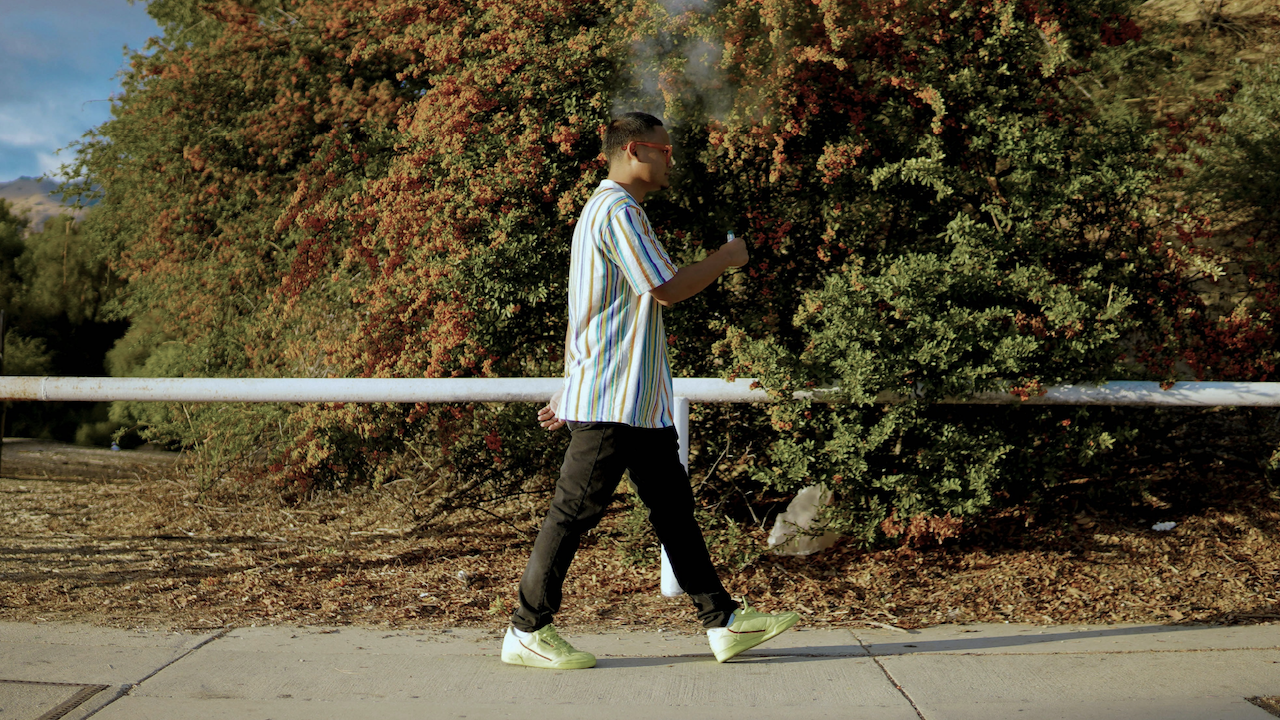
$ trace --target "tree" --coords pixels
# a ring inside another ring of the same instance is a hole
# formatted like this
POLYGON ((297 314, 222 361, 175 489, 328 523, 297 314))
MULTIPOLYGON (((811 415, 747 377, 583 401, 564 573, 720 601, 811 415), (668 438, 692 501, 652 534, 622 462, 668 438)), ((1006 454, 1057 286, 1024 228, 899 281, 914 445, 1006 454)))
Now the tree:
MULTIPOLYGON (((504 328, 470 321, 480 312, 484 320, 528 310, 505 327, 540 336, 552 331, 541 323, 535 306, 548 284, 516 287, 529 276, 512 258, 537 249, 538 227, 520 227, 526 217, 561 227, 570 206, 545 219, 551 170, 526 178, 513 201, 537 197, 538 207, 523 216, 482 197, 508 189, 484 184, 516 166, 490 167, 495 163, 529 162, 557 170, 595 159, 596 149, 573 143, 588 123, 573 106, 551 107, 560 96, 544 96, 545 117, 537 118, 525 87, 502 82, 513 73, 508 55, 520 49, 543 83, 567 81, 558 69, 595 59, 590 45, 569 62, 562 45, 576 38, 598 43, 578 28, 608 15, 592 4, 547 3, 540 16, 463 3, 399 5, 375 2, 219 4, 204 6, 174 2, 151 7, 168 31, 148 55, 135 58, 113 118, 79 149, 82 174, 101 188, 102 202, 91 230, 131 290, 113 310, 134 323, 112 357, 116 373, 153 375, 434 376, 493 371, 502 349, 468 333, 504 333, 504 328), (487 130, 512 131, 511 138, 476 132, 472 112, 483 112, 487 130), (511 277, 489 281, 491 262, 510 269, 511 277), (508 98, 506 108, 479 94, 492 91, 508 98), (505 248, 490 232, 510 236, 505 248)), ((217 437, 232 463, 254 452, 254 470, 266 465, 280 482, 304 486, 415 471, 435 474, 486 447, 478 468, 492 467, 493 432, 473 432, 487 409, 157 407, 125 406, 116 412, 149 423, 151 435, 193 445, 217 437), (409 443, 447 454, 455 436, 473 443, 447 463, 419 459, 407 471, 386 459, 409 443)), ((600 97, 587 104, 599 119, 606 111, 600 97)))
MULTIPOLYGON (((11 203, 0 198, 0 310, 5 311, 8 330, 0 340, 3 344, 4 373, 10 375, 46 374, 48 370, 50 358, 43 339, 25 337, 19 331, 12 329, 15 318, 15 310, 22 299, 22 279, 16 267, 26 247, 22 237, 28 224, 27 218, 13 215, 11 203)), ((12 433, 13 424, 9 423, 6 431, 12 433)))
POLYGON ((13 214, 10 201, 0 199, 0 309, 6 309, 11 315, 13 299, 21 284, 15 267, 15 262, 25 248, 22 238, 28 223, 27 219, 13 214))
MULTIPOLYGON (((6 339, 6 374, 92 376, 104 374, 103 357, 124 331, 124 323, 105 319, 102 308, 120 290, 120 284, 82 232, 82 224, 68 214, 46 219, 42 229, 12 242, 6 310, 11 331, 6 339)), ((41 437, 92 444, 108 444, 119 425, 107 422, 107 403, 26 403, 15 405, 8 417, 8 432, 18 435, 41 437)))

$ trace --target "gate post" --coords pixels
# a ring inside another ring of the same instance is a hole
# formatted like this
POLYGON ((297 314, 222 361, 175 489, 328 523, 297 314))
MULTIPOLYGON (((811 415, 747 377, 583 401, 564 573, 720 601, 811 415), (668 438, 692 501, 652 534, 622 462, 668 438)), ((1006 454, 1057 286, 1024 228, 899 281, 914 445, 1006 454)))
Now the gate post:
MULTIPOLYGON (((7 410, 8 401, 0 400, 0 477, 2 477, 3 440, 7 410)), ((0 376, 4 376, 4 342, 6 335, 6 319, 4 310, 0 310, 0 376)))

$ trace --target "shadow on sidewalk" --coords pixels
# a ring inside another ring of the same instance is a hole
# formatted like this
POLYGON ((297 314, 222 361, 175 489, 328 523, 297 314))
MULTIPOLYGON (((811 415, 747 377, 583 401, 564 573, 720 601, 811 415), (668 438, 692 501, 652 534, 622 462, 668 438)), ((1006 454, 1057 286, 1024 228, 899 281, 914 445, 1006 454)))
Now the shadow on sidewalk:
MULTIPOLYGON (((724 664, 783 664, 818 661, 840 661, 854 659, 868 660, 871 658, 859 649, 856 654, 832 654, 829 648, 797 648, 777 648, 775 653, 763 653, 738 656, 724 664)), ((619 657, 597 658, 597 668, 612 669, 625 669, 649 667, 671 666, 694 663, 716 663, 714 656, 709 652, 705 654, 661 657, 619 657)))
MULTIPOLYGON (((956 637, 926 641, 906 639, 898 642, 865 642, 873 656, 897 655, 936 652, 967 652, 994 649, 1014 649, 1065 641, 1108 638, 1152 636, 1173 633, 1183 633, 1201 630, 1222 630, 1221 626, 1195 625, 1146 625, 1103 629, 1029 634, 977 635, 989 631, 985 629, 972 630, 974 637, 956 637)), ((923 634, 929 631, 908 631, 913 635, 923 634)))

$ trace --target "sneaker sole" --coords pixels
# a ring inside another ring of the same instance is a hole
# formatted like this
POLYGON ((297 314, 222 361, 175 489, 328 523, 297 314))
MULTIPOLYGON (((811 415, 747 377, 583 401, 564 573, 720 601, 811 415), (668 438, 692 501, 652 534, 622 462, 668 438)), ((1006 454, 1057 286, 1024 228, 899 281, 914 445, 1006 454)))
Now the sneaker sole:
POLYGON ((546 660, 527 658, 521 655, 502 653, 501 658, 502 662, 514 665, 542 669, 587 669, 596 666, 596 659, 569 662, 557 664, 546 660))
POLYGON ((750 649, 758 646, 784 632, 792 627, 799 621, 800 617, 797 616, 785 624, 764 635, 750 644, 737 650, 730 655, 721 658, 719 653, 715 653, 717 662, 722 663, 727 661, 750 649))

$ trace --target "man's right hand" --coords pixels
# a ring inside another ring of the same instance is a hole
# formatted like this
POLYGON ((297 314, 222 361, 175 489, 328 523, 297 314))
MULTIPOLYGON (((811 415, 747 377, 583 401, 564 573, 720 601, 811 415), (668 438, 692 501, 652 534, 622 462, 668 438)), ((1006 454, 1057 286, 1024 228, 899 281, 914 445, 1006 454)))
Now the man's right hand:
POLYGON ((725 260, 728 267, 741 267, 747 264, 749 260, 749 254, 745 242, 740 238, 735 237, 735 239, 725 243, 716 252, 725 254, 725 260))

